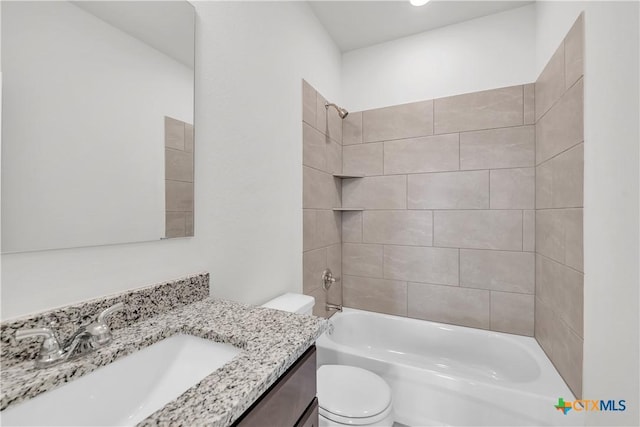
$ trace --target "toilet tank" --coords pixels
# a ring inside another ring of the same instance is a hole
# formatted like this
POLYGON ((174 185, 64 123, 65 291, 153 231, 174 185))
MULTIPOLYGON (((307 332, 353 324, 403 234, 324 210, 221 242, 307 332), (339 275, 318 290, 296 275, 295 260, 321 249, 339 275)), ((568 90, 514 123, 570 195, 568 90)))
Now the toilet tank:
POLYGON ((311 315, 312 313, 315 302, 315 298, 311 296, 294 293, 286 293, 273 299, 262 305, 262 307, 270 308, 294 313, 311 315))

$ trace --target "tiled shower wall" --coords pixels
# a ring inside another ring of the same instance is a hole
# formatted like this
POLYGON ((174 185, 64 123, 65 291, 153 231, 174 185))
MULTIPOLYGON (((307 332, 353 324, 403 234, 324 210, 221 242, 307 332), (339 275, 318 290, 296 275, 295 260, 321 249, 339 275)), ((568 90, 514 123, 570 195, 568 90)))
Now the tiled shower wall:
POLYGON ((303 81, 303 258, 303 293, 315 297, 314 315, 326 317, 334 313, 325 311, 326 301, 336 304, 342 304, 341 281, 334 283, 327 294, 322 287, 322 272, 329 267, 337 278, 342 277, 341 266, 342 262, 341 247, 341 213, 332 209, 341 206, 341 179, 333 176, 342 172, 342 121, 335 110, 325 108, 326 99, 305 81, 303 81))
POLYGON ((363 212, 344 212, 342 219, 343 261, 343 298, 346 306, 398 315, 526 335, 534 334, 535 240, 535 140, 534 85, 529 84, 395 106, 350 114, 343 124, 343 173, 366 176, 342 181, 342 206, 363 208, 363 212))
POLYGON ((165 232, 166 238, 194 236, 194 140, 193 125, 170 117, 165 117, 165 232))
POLYGON ((583 21, 582 15, 576 22, 541 74, 536 84, 536 297, 535 336, 547 354, 576 396, 580 397, 582 393, 583 315, 583 152, 584 145, 583 116, 583 21))

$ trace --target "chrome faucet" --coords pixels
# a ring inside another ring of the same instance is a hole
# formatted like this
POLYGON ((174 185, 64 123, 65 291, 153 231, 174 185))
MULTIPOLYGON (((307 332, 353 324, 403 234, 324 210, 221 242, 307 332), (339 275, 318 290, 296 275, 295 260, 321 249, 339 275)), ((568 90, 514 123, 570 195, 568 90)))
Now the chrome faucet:
POLYGON ((36 368, 44 368, 75 359, 96 349, 105 346, 111 342, 112 338, 111 330, 106 322, 107 318, 113 314, 124 309, 123 303, 119 303, 106 309, 99 314, 94 322, 82 326, 69 338, 61 345, 60 344, 55 332, 50 328, 45 328, 24 329, 16 331, 15 336, 16 340, 34 337, 45 337, 35 362, 36 368))
POLYGON ((325 306, 326 311, 338 311, 342 312, 343 308, 342 305, 338 305, 329 303, 326 303, 325 306))

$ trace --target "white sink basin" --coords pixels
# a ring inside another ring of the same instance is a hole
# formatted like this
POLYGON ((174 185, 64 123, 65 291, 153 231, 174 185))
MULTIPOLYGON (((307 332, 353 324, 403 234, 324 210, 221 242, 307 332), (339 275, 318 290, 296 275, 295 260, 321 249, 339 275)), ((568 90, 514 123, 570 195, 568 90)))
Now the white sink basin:
POLYGON ((237 355, 241 350, 228 344, 222 344, 188 335, 175 335, 113 362, 69 383, 11 407, 0 413, 0 420, 3 426, 26 425, 52 426, 56 425, 115 426, 135 425, 177 397, 237 355))

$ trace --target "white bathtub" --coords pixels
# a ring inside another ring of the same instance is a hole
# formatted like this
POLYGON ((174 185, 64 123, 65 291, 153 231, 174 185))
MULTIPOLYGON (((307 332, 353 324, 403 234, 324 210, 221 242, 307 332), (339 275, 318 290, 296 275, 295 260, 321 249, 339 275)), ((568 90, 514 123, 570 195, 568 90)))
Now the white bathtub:
POLYGON ((570 402, 574 397, 538 344, 533 338, 424 321, 351 309, 345 309, 331 318, 332 328, 317 340, 318 364, 346 364, 368 369, 382 376, 392 388, 394 409, 397 422, 411 426, 449 425, 454 426, 481 425, 583 425, 581 414, 571 411, 566 415, 554 408, 559 396, 570 402))

